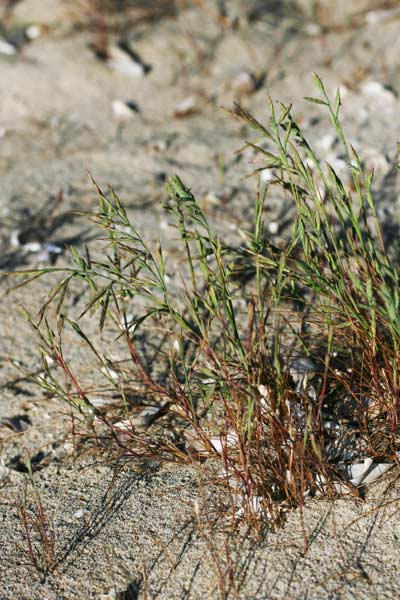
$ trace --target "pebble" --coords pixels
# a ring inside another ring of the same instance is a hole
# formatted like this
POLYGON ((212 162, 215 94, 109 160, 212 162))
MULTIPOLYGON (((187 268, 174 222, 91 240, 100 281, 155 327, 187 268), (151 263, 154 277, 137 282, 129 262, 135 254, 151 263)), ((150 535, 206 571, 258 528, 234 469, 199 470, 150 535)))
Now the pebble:
POLYGON ((232 432, 227 434, 225 438, 210 438, 209 442, 210 441, 214 449, 217 453, 222 454, 225 448, 232 448, 238 445, 238 438, 236 432, 232 432))
POLYGON ((108 67, 127 75, 135 77, 144 77, 149 70, 149 67, 134 59, 132 55, 124 48, 118 45, 113 45, 108 49, 107 56, 105 61, 108 67))
POLYGON ((122 119, 130 119, 135 115, 133 114, 138 112, 138 107, 134 102, 130 101, 124 101, 116 99, 112 101, 112 111, 115 117, 122 119))
POLYGON ((261 185, 265 185, 269 183, 274 179, 274 175, 272 170, 270 169, 264 169, 259 172, 260 181, 261 185))
POLYGON ((119 374, 114 370, 108 367, 101 367, 100 370, 107 378, 115 382, 119 380, 119 374))
POLYGON ((17 53, 17 49, 14 45, 3 39, 0 39, 0 54, 3 54, 9 56, 15 55, 17 53))
POLYGON ((73 513, 72 517, 76 519, 82 519, 87 513, 88 515, 88 510, 84 509, 79 509, 74 513, 73 513))
POLYGON ((253 74, 246 71, 241 72, 232 79, 231 85, 233 90, 240 94, 249 95, 255 92, 257 88, 257 81, 253 74))
POLYGON ((322 31, 321 27, 316 23, 312 22, 310 22, 305 24, 304 28, 304 32, 312 36, 317 36, 321 35, 322 31))
POLYGON ((372 458, 366 457, 362 463, 354 463, 345 467, 345 475, 354 486, 358 487, 361 485, 371 484, 379 478, 395 465, 394 464, 386 463, 378 463, 374 465, 372 458))
POLYGON ((45 354, 42 354, 42 357, 44 362, 48 368, 50 368, 56 364, 55 360, 49 355, 45 354))
POLYGON ((43 29, 44 28, 39 25, 32 24, 25 29, 25 36, 26 36, 28 40, 32 41, 40 37, 43 33, 43 29))
POLYGON ((271 221, 268 225, 268 230, 271 235, 274 235, 278 233, 279 231, 279 223, 274 221, 271 221))
POLYGON ((360 90, 363 95, 367 96, 372 99, 387 103, 392 104, 396 101, 396 95, 389 89, 385 86, 379 82, 371 80, 367 80, 360 85, 360 90))
POLYGON ((189 96, 178 103, 174 109, 173 116, 178 118, 182 118, 193 115, 199 112, 199 106, 197 98, 194 96, 189 96))
POLYGON ((150 148, 156 152, 160 153, 164 153, 168 148, 169 143, 166 140, 162 139, 158 139, 153 141, 149 144, 149 148, 150 148))

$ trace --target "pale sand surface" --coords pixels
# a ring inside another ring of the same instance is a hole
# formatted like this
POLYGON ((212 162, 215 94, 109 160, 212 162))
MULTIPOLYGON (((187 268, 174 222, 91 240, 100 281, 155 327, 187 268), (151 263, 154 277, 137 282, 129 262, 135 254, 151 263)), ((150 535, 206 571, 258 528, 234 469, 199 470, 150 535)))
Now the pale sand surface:
MULTIPOLYGON (((134 47, 153 70, 144 78, 133 78, 109 69, 95 59, 88 45, 93 40, 88 30, 72 30, 62 2, 24 1, 18 4, 6 27, 33 22, 50 23, 50 30, 14 57, 0 56, 0 204, 3 268, 36 265, 34 254, 22 261, 9 246, 10 229, 25 209, 41 207, 51 195, 63 189, 63 209, 95 209, 97 199, 86 173, 89 169, 101 186, 113 185, 147 239, 154 240, 159 231, 173 245, 174 232, 165 229, 161 205, 165 195, 161 174, 178 173, 201 199, 211 222, 232 243, 238 240, 237 227, 250 227, 253 182, 241 179, 252 167, 247 159, 236 162, 234 151, 241 146, 245 132, 220 109, 238 99, 261 119, 266 118, 265 95, 294 102, 298 120, 307 125, 310 139, 317 142, 329 132, 317 106, 305 103, 301 97, 315 95, 311 73, 317 70, 330 90, 346 85, 343 114, 346 131, 357 148, 376 161, 385 154, 388 162, 376 176, 376 200, 390 244, 398 237, 399 185, 395 169, 396 141, 400 139, 399 108, 400 77, 398 19, 355 29, 340 27, 320 37, 305 34, 306 21, 298 14, 265 12, 246 25, 246 11, 260 3, 232 2, 240 25, 236 31, 220 29, 214 15, 214 2, 194 3, 175 17, 131 27, 134 47), (243 71, 265 76, 261 87, 249 96, 239 92, 231 81, 243 71), (112 114, 111 104, 114 99, 134 100, 141 111, 121 123, 112 114), (394 93, 384 100, 362 94, 362 82, 374 80, 390 87, 394 93), (173 116, 179 101, 194 95, 199 113, 181 120, 173 116), (223 182, 218 175, 218 156, 223 156, 227 167, 223 182), (221 203, 206 200, 209 193, 220 193, 221 203)), ((2 297, 0 305, 0 375, 1 379, 0 418, 26 414, 32 425, 18 436, 0 427, 0 450, 3 465, 24 452, 47 454, 42 469, 35 473, 35 482, 55 532, 58 569, 43 582, 29 563, 17 508, 25 486, 25 476, 14 470, 0 482, 0 599, 97 599, 117 588, 123 598, 172 600, 214 598, 278 599, 399 598, 399 522, 397 512, 399 490, 394 470, 389 479, 370 489, 365 503, 351 499, 306 502, 303 531, 299 511, 289 514, 284 528, 255 542, 245 530, 230 538, 220 523, 211 533, 193 519, 195 502, 202 506, 197 467, 166 466, 138 474, 128 466, 115 477, 113 469, 98 458, 72 457, 66 433, 71 422, 67 407, 46 397, 28 382, 5 386, 19 375, 7 359, 18 359, 27 370, 35 370, 39 364, 32 334, 17 310, 18 303, 37 310, 48 289, 49 282, 40 281, 2 297), (218 568, 224 569, 225 541, 230 549, 234 582, 222 592, 218 588, 218 568), (304 532, 310 549, 304 556, 304 532)), ((77 218, 53 233, 52 241, 71 239, 80 249, 93 235, 93 228, 77 218)), ((266 219, 283 222, 290 217, 280 197, 272 197, 266 219)), ((84 365, 84 348, 73 344, 67 352, 84 365)), ((216 492, 204 483, 203 492, 210 512, 216 492)), ((70 264, 66 255, 57 264, 70 264)), ((367 5, 353 2, 361 12, 367 5)))

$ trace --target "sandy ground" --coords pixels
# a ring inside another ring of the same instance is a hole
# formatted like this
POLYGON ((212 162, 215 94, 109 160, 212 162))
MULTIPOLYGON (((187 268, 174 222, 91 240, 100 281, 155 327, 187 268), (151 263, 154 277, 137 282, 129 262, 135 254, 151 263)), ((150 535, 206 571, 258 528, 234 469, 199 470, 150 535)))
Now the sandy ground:
MULTIPOLYGON (((177 172, 201 200, 211 222, 227 240, 238 241, 238 228, 246 229, 251 223, 253 181, 242 179, 254 166, 251 157, 239 159, 233 152, 241 146, 246 132, 222 110, 237 100, 261 119, 267 118, 266 95, 294 103, 297 117, 322 156, 340 160, 340 150, 329 136, 329 124, 317 107, 301 99, 315 94, 311 73, 317 70, 331 92, 340 85, 343 92, 343 118, 347 134, 366 164, 376 169, 375 196, 388 243, 396 247, 400 201, 396 164, 396 143, 399 139, 400 46, 398 13, 370 12, 384 3, 349 1, 331 24, 325 10, 323 31, 308 16, 285 2, 227 2, 229 19, 224 23, 217 19, 216 2, 187 2, 187 6, 159 20, 139 20, 140 10, 125 30, 131 45, 150 69, 147 74, 133 76, 113 70, 96 58, 91 45, 100 42, 77 3, 45 0, 23 0, 2 17, 8 42, 17 42, 28 25, 41 25, 41 35, 12 55, 0 54, 0 195, 2 270, 36 266, 38 257, 11 246, 10 234, 61 191, 61 211, 95 209, 97 201, 87 170, 101 186, 113 185, 146 238, 153 241, 160 230, 172 245, 174 233, 165 229, 163 177, 177 172), (137 111, 117 116, 112 107, 114 101, 134 101, 137 111), (178 114, 189 97, 192 114, 178 114)), ((399 598, 399 521, 397 515, 399 490, 395 473, 369 491, 365 502, 343 499, 332 502, 314 500, 307 503, 302 520, 298 511, 289 514, 284 528, 255 541, 244 529, 232 537, 223 523, 213 524, 212 504, 217 492, 203 481, 197 467, 155 466, 140 474, 128 465, 117 474, 100 460, 74 455, 68 434, 71 420, 66 405, 45 398, 40 390, 25 381, 10 383, 20 377, 10 358, 30 372, 40 367, 33 336, 17 309, 20 303, 35 312, 48 291, 50 282, 36 281, 30 287, 11 291, 5 279, 0 307, 0 419, 24 415, 30 425, 22 434, 0 426, 0 598, 35 600, 130 598, 169 600, 215 598, 282 599, 399 598), (42 452, 34 480, 55 538, 56 571, 43 579, 30 562, 18 510, 28 481, 20 466, 27 455, 34 457, 42 452), (200 506, 200 523, 195 521, 196 506, 200 506), (231 557, 231 578, 225 560, 231 557), (310 549, 304 555, 304 535, 310 549)), ((93 237, 93 230, 83 219, 61 222, 46 241, 83 247, 93 237)), ((266 219, 278 223, 277 240, 285 234, 291 211, 282 197, 270 197, 266 219)), ((67 348, 76 361, 85 364, 84 348, 76 345, 67 348)), ((70 260, 65 253, 56 264, 65 265, 70 260)))

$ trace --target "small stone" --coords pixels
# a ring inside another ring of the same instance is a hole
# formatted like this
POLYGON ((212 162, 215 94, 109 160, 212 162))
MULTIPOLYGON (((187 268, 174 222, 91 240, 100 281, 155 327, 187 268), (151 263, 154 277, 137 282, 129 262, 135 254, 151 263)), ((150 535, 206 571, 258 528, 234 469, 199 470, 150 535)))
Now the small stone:
POLYGON ((373 458, 367 458, 361 463, 355 463, 351 465, 346 468, 346 475, 352 484, 356 487, 360 485, 373 463, 373 458))
POLYGON ((42 354, 42 358, 47 367, 50 368, 56 364, 54 359, 49 355, 45 354, 42 354))
POLYGON ((355 463, 342 467, 344 474, 355 487, 371 484, 391 469, 394 465, 394 463, 374 463, 373 459, 369 457, 366 457, 363 462, 355 463))
POLYGON ((279 223, 273 221, 268 224, 268 230, 271 235, 274 235, 278 233, 279 231, 279 223))
POLYGON ((266 386, 262 384, 261 383, 258 387, 258 390, 261 396, 264 400, 268 400, 269 398, 269 388, 266 386))
POLYGON ((28 40, 32 41, 40 37, 43 33, 43 29, 44 28, 39 25, 32 24, 25 29, 25 35, 28 40))
POLYGON ((304 32, 312 36, 317 36, 321 35, 322 31, 320 26, 316 23, 314 22, 310 22, 305 24, 304 28, 304 32))
POLYGON ((17 49, 14 45, 3 39, 0 39, 0 54, 3 54, 9 56, 15 55, 17 53, 17 49))
POLYGON ((30 253, 35 253, 33 254, 39 253, 42 248, 42 246, 40 242, 33 241, 22 245, 24 251, 30 253))
POLYGON ((81 519, 89 512, 85 509, 79 509, 74 513, 73 513, 72 517, 76 519, 81 519))
POLYGON ((160 140, 156 140, 152 141, 149 145, 149 149, 150 148, 156 152, 160 153, 164 153, 168 148, 168 144, 169 145, 167 141, 163 139, 158 139, 160 140))
POLYGON ((112 102, 112 111, 115 117, 122 119, 131 119, 134 115, 135 112, 138 112, 138 108, 134 102, 130 101, 122 101, 117 99, 112 102))
POLYGON ((372 468, 367 474, 362 481, 362 485, 367 485, 372 483, 382 476, 392 468, 395 464, 382 463, 378 463, 372 467, 372 468))
POLYGON ((173 116, 177 118, 182 118, 186 117, 191 116, 199 112, 199 107, 197 98, 194 96, 189 96, 177 104, 173 113, 173 116))
POLYGON ((111 45, 106 53, 102 52, 96 52, 97 57, 104 61, 107 66, 112 69, 133 77, 144 77, 149 71, 151 68, 140 61, 135 52, 123 45, 111 45))
POLYGON ((19 248, 21 245, 19 239, 19 233, 21 233, 17 230, 13 230, 10 235, 10 245, 15 248, 19 248))
POLYGON ((234 78, 231 83, 233 90, 240 94, 249 95, 255 92, 257 88, 257 81, 253 74, 248 72, 244 71, 238 74, 234 78))
POLYGON ((270 169, 264 169, 259 172, 260 181, 261 185, 265 185, 269 183, 274 179, 274 175, 272 170, 270 169))
POLYGON ((393 91, 388 88, 379 82, 371 80, 369 80, 362 83, 360 87, 360 92, 364 95, 382 102, 393 103, 396 101, 396 96, 393 91))
POLYGON ((114 370, 108 367, 101 367, 100 370, 107 378, 115 382, 119 380, 119 374, 114 370))
POLYGON ((216 438, 211 438, 210 441, 214 449, 217 453, 222 454, 225 448, 232 448, 237 446, 238 442, 238 438, 236 432, 231 432, 226 435, 226 437, 216 438))

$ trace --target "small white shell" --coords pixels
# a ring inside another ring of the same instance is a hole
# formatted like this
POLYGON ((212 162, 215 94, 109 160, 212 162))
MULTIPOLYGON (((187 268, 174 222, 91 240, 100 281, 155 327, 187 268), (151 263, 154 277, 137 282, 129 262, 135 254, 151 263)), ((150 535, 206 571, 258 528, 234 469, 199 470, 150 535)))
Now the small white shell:
POLYGON ((249 72, 243 71, 234 77, 231 83, 232 87, 237 93, 242 94, 252 94, 256 90, 257 84, 255 77, 249 72))
POLYGON ((43 31, 43 29, 40 25, 36 25, 35 24, 28 26, 25 30, 25 34, 28 39, 32 41, 38 38, 42 35, 43 31))
POLYGON ((136 61, 126 52, 118 46, 114 45, 108 49, 108 57, 106 64, 112 69, 127 75, 137 77, 142 77, 147 73, 144 65, 136 61))
POLYGON ((259 172, 260 182, 263 186, 264 185, 270 182, 274 179, 274 175, 272 170, 268 168, 264 169, 259 172))
POLYGON ((25 244, 22 245, 24 251, 32 253, 38 253, 42 250, 42 246, 41 243, 33 241, 34 242, 29 242, 25 244))
POLYGON ((119 374, 114 370, 108 367, 101 367, 100 370, 107 378, 115 382, 118 381, 119 377, 119 374))
POLYGON ((182 117, 189 116, 196 113, 199 110, 197 98, 194 96, 189 96, 177 104, 174 111, 173 116, 178 117, 182 117))
POLYGON ((88 512, 88 510, 84 509, 79 509, 74 513, 73 513, 72 517, 75 519, 82 519, 88 512))
POLYGON ((359 486, 363 480, 370 468, 373 463, 373 459, 366 457, 362 463, 355 463, 348 466, 346 470, 346 474, 351 482, 354 486, 359 486))
POLYGON ((306 34, 313 36, 317 36, 321 34, 321 28, 318 24, 313 22, 310 22, 305 24, 304 29, 303 29, 306 34))
POLYGON ((354 463, 346 467, 346 473, 351 483, 355 486, 366 485, 372 483, 384 474, 395 465, 392 463, 381 463, 373 464, 373 459, 368 457, 364 459, 363 463, 354 463))
POLYGON ((371 80, 369 80, 362 83, 360 87, 361 93, 366 96, 372 99, 377 100, 389 103, 393 103, 396 101, 396 97, 394 93, 379 82, 371 80))
POLYGON ((16 55, 17 51, 16 47, 12 44, 4 40, 0 40, 0 54, 3 54, 9 56, 16 55))
POLYGON ((363 480, 362 482, 364 486, 365 485, 372 483, 383 475, 394 466, 393 464, 383 463, 379 463, 373 466, 373 467, 363 480))
POLYGON ((231 448, 237 446, 238 438, 235 432, 232 432, 227 434, 226 438, 220 439, 222 438, 211 438, 210 441, 215 451, 219 453, 223 452, 224 448, 231 448))
POLYGON ((113 100, 111 105, 112 107, 112 111, 115 117, 123 119, 130 119, 134 116, 134 111, 123 101, 118 99, 114 99, 116 100, 113 100))

